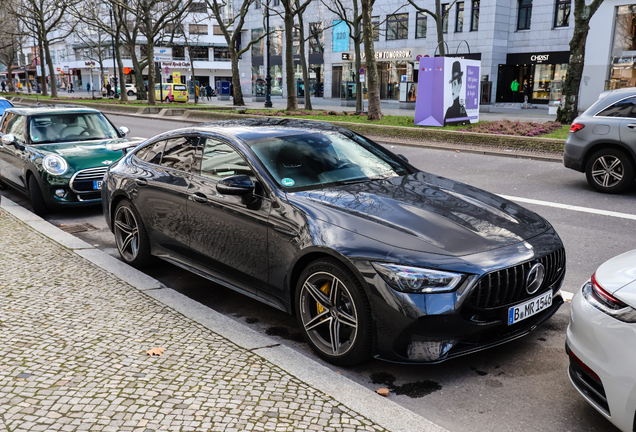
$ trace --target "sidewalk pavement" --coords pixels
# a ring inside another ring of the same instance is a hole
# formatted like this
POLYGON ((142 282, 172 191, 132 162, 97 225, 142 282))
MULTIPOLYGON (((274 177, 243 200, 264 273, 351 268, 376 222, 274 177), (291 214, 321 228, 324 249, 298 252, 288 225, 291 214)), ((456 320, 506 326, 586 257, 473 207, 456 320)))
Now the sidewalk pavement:
MULTIPOLYGON (((538 122, 555 121, 557 115, 549 115, 546 109, 515 109, 513 108, 505 110, 500 108, 501 112, 492 113, 484 112, 480 113, 480 120, 491 121, 505 120, 538 122)), ((355 111, 355 108, 349 107, 341 107, 339 99, 311 98, 313 109, 323 110, 346 111, 355 111)), ((414 110, 399 109, 399 102, 395 101, 382 101, 382 111, 384 115, 414 116, 414 110)), ((217 97, 212 97, 208 102, 207 97, 199 98, 199 104, 203 105, 222 106, 233 107, 232 101, 223 101, 217 100, 217 97)), ((64 91, 59 91, 57 95, 61 98, 80 97, 90 98, 92 93, 79 90, 73 93, 68 93, 64 91)), ((264 109, 264 102, 253 102, 251 96, 245 96, 244 98, 247 109, 264 109)), ((285 109, 287 102, 286 98, 277 97, 272 97, 273 109, 285 109)), ((364 100, 365 110, 368 105, 368 101, 364 100)), ((299 104, 299 109, 303 109, 304 104, 299 104)), ((136 100, 132 96, 130 100, 136 100)))
POLYGON ((0 203, 0 358, 0 431, 266 431, 318 430, 323 431, 444 431, 440 427, 336 373, 332 370, 180 294, 57 228, 4 197, 0 203), (160 347, 165 350, 163 356, 149 357, 145 351, 160 347))

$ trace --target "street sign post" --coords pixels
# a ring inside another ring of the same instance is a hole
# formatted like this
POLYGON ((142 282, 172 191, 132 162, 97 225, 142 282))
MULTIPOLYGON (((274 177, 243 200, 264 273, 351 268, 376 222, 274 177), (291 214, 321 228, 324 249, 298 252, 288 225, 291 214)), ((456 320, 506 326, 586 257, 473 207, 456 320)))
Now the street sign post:
POLYGON ((365 73, 365 69, 363 68, 362 67, 359 71, 360 75, 364 75, 365 73))
POLYGON ((154 47, 153 56, 154 54, 154 61, 157 62, 171 62, 173 61, 173 57, 172 48, 166 47, 154 47))

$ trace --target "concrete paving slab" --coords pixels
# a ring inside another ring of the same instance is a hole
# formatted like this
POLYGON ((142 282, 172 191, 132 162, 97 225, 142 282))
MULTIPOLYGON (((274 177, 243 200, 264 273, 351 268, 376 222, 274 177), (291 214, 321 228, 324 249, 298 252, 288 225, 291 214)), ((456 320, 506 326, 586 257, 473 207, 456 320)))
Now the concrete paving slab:
POLYGON ((8 212, 20 220, 24 222, 31 221, 44 221, 44 219, 34 214, 28 210, 7 199, 3 197, 1 205, 8 212))
POLYGON ((74 251, 79 255, 95 264, 105 270, 115 275, 141 291, 162 288, 166 287, 162 283, 138 270, 98 249, 84 249, 74 251))
MULTIPOLYGON (((43 220, 22 220, 28 225, 35 229, 37 231, 46 236, 65 247, 72 250, 85 249, 93 249, 93 246, 74 236, 61 230, 48 222, 43 220)), ((11 213, 21 220, 15 213, 11 213)))

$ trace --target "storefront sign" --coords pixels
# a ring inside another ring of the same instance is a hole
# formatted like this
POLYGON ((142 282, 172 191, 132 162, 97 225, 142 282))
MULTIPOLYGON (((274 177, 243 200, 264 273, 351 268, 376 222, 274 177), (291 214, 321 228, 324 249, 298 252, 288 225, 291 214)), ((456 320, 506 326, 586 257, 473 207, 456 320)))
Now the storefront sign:
POLYGON ((188 62, 162 62, 162 65, 166 67, 181 67, 185 68, 186 67, 190 67, 190 63, 188 62))
MULTIPOLYGON (((376 60, 380 61, 385 60, 396 60, 400 59, 407 60, 412 60, 413 50, 411 49, 400 49, 396 50, 375 50, 375 56, 376 60)), ((361 54, 361 58, 364 62, 366 56, 363 51, 361 54)))
POLYGON ((172 48, 168 47, 154 47, 153 55, 154 55, 154 62, 172 61, 173 56, 172 53, 172 48))
POLYGON ((616 66, 632 66, 634 63, 634 57, 614 57, 612 61, 613 65, 616 66))
POLYGON ((351 59, 351 55, 348 53, 342 53, 342 60, 345 61, 350 61, 351 59))
POLYGON ((510 65, 539 64, 559 64, 568 63, 570 54, 567 50, 562 52, 554 52, 532 53, 513 53, 507 54, 507 64, 510 65))
POLYGON ((445 57, 430 57, 420 59, 415 116, 415 124, 423 126, 438 126, 474 123, 479 121, 479 93, 480 61, 445 57))
POLYGON ((85 66, 93 67, 95 66, 95 62, 93 61, 86 61, 85 64, 85 66))
POLYGON ((549 54, 539 55, 535 55, 537 54, 530 56, 531 61, 534 62, 540 63, 547 62, 549 59, 549 54))
POLYGON ((334 25, 332 31, 333 38, 332 39, 332 52, 340 52, 349 50, 350 30, 348 24, 342 20, 338 20, 334 21, 334 25))

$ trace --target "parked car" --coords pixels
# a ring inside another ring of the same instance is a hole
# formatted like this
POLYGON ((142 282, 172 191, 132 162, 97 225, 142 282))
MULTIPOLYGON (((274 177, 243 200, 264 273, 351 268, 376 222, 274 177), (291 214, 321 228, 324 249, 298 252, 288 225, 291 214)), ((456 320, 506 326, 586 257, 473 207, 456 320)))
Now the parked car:
POLYGON ((154 255, 296 316, 306 341, 319 356, 334 364, 352 365, 374 356, 392 361, 434 363, 495 346, 523 336, 551 317, 563 303, 559 290, 565 274, 565 254, 561 240, 548 221, 516 204, 477 188, 423 172, 378 144, 346 129, 315 122, 271 119, 217 122, 175 130, 150 139, 108 169, 102 191, 103 211, 123 261, 135 266, 145 266, 154 255))
POLYGON ((129 128, 123 127, 117 130, 105 116, 97 110, 89 108, 49 107, 11 108, 6 110, 0 121, 0 182, 29 195, 35 213, 41 215, 56 207, 78 206, 99 203, 101 197, 100 190, 104 174, 108 166, 123 156, 125 149, 136 144, 124 138, 129 128))
POLYGON ((7 108, 12 108, 13 106, 10 101, 3 97, 0 97, 0 116, 2 115, 7 108))
POLYGON ((636 422, 636 370, 633 365, 636 358, 636 249, 613 258, 601 265, 592 276, 572 298, 571 317, 567 332, 566 348, 570 361, 568 372, 570 379, 574 386, 593 407, 622 431, 632 431, 636 422))
POLYGON ((182 102, 186 103, 188 100, 188 91, 186 85, 183 84, 165 83, 161 84, 162 88, 160 90, 160 84, 155 84, 155 96, 157 100, 163 100, 166 102, 182 102))
MULTIPOLYGON (((137 89, 135 85, 130 83, 125 84, 125 86, 128 96, 136 96, 137 92, 137 89)), ((121 92, 121 88, 119 85, 117 88, 118 94, 122 93, 121 92)))
POLYGON ((597 191, 607 193, 620 193, 632 186, 636 177, 635 169, 636 165, 636 88, 627 88, 603 93, 598 100, 572 123, 568 137, 565 144, 563 160, 565 167, 585 173, 587 180, 591 187, 597 191))

